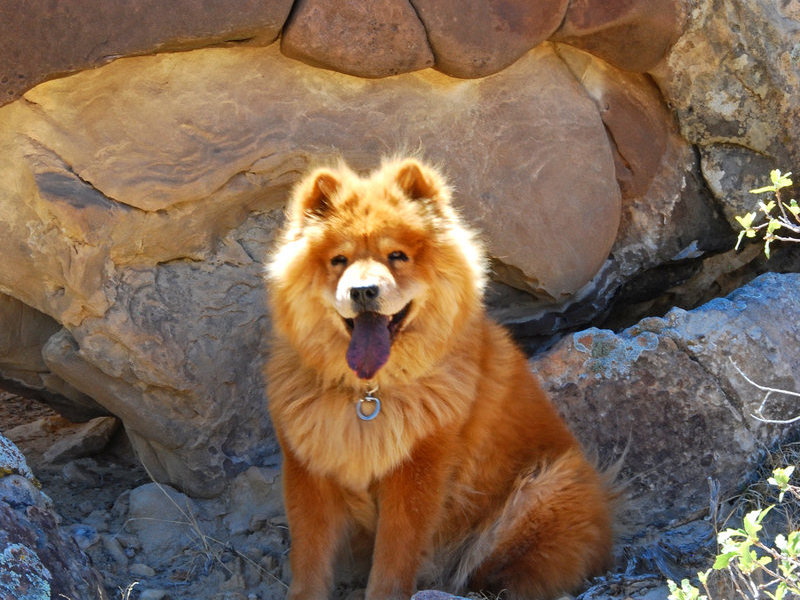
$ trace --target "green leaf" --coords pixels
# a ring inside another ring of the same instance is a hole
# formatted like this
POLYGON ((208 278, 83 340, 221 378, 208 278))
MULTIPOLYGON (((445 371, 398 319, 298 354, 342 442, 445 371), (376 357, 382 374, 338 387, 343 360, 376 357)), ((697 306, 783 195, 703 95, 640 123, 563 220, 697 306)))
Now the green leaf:
POLYGON ((795 465, 791 465, 784 468, 777 468, 773 470, 773 475, 768 480, 769 484, 775 485, 782 489, 788 486, 789 481, 795 469, 795 465))
POLYGON ((756 218, 757 214, 756 212, 752 212, 745 214, 743 217, 738 215, 734 217, 745 230, 750 229, 755 218, 756 218))
POLYGON ((775 192, 780 189, 793 185, 792 181, 789 177, 791 173, 782 174, 781 171, 776 169, 770 172, 770 180, 772 181, 772 185, 750 190, 750 193, 756 194, 768 192, 775 192))
POLYGON ((787 586, 784 582, 780 582, 777 587, 774 594, 767 591, 767 594, 774 600, 782 600, 787 590, 787 586))
POLYGON ((780 492, 779 497, 779 502, 782 502, 785 494, 789 486, 789 479, 790 479, 795 467, 791 465, 784 468, 776 468, 773 472, 773 476, 767 479, 769 484, 778 487, 780 492))
POLYGON ((717 555, 716 559, 712 567, 715 570, 721 570, 727 568, 733 558, 739 554, 736 552, 732 551, 717 555))
POLYGON ((676 598, 675 594, 679 589, 677 585, 673 580, 669 579, 667 579, 667 583, 670 593, 668 597, 671 600, 675 600, 676 598))
POLYGON ((749 193, 756 194, 764 193, 769 192, 774 192, 776 187, 772 186, 766 186, 761 188, 753 189, 749 190, 749 193))
POLYGON ((771 219, 769 222, 767 229, 767 234, 771 234, 773 233, 782 227, 781 223, 776 219, 771 219))
POLYGON ((668 579, 667 583, 670 593, 667 598, 670 600, 707 600, 706 596, 699 594, 699 589, 690 584, 689 579, 682 579, 680 589, 674 581, 668 579))
POLYGON ((800 531, 793 531, 788 534, 787 541, 787 545, 785 551, 790 557, 797 557, 800 553, 800 531))
POLYGON ((776 169, 770 172, 770 178, 776 190, 793 185, 793 183, 790 178, 791 172, 785 173, 787 174, 782 174, 781 171, 776 169))
POLYGON ((776 204, 777 203, 773 200, 766 204, 762 202, 759 203, 759 207, 761 211, 765 213, 767 216, 775 208, 776 204))

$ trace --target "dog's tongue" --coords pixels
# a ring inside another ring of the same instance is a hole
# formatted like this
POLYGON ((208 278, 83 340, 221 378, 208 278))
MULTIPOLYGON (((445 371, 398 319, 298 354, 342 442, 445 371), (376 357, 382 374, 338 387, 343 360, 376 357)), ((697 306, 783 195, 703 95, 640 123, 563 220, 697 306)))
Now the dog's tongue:
POLYGON ((354 324, 350 342, 346 355, 347 363, 356 373, 359 378, 366 379, 371 379, 380 368, 387 362, 390 353, 391 339, 388 325, 391 318, 387 316, 372 312, 364 312, 354 318, 354 324))

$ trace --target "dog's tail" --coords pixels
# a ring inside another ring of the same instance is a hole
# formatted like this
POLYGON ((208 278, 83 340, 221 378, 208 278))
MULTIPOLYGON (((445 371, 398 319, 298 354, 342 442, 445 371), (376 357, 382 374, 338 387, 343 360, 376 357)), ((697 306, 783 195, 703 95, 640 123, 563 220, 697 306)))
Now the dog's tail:
POLYGON ((615 483, 622 458, 600 474, 577 448, 548 462, 538 465, 518 478, 505 504, 485 527, 471 535, 451 556, 447 573, 448 587, 461 592, 467 589, 505 589, 509 598, 535 598, 549 596, 576 588, 589 576, 600 573, 609 567, 613 540, 612 525, 614 506, 622 491, 615 483))

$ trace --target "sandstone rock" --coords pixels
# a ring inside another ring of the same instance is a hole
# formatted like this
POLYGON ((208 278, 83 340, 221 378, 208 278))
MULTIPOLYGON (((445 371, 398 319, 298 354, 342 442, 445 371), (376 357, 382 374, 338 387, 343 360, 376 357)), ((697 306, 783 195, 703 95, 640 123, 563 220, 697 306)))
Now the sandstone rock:
POLYGON ((286 55, 314 65, 362 77, 382 77, 416 70, 432 66, 434 61, 422 24, 408 0, 384 0, 366 3, 349 0, 345 2, 330 3, 323 0, 297 0, 281 39, 281 50, 286 55))
POLYGON ((253 0, 238 0, 233 8, 230 3, 218 1, 178 0, 167 5, 154 0, 139 1, 135 5, 119 0, 66 0, 50 5, 14 0, 0 5, 0 105, 7 103, 42 81, 70 72, 99 66, 120 56, 200 47, 230 41, 250 40, 263 46, 276 40, 292 5, 292 0, 274 0, 266 3, 253 0))
POLYGON ((44 453, 43 458, 46 462, 54 463, 92 455, 103 449, 109 442, 119 426, 119 421, 113 417, 98 417, 76 427, 75 430, 61 437, 44 453))
POLYGON ((644 72, 655 66, 664 56, 671 45, 681 33, 687 10, 683 2, 675 0, 595 0, 570 3, 563 22, 551 39, 568 43, 600 57, 622 69, 637 72, 644 72))
MULTIPOLYGON (((95 199, 90 208, 104 214, 108 233, 125 244, 118 255, 129 256, 136 251, 129 227, 116 225, 124 221, 156 221, 149 212, 192 201, 192 213, 199 214, 201 199, 213 194, 238 174, 255 171, 277 191, 276 181, 292 182, 292 170, 331 154, 335 147, 358 168, 372 168, 378 157, 413 143, 422 145, 427 156, 446 165, 462 206, 493 242, 491 251, 531 280, 528 287, 557 298, 572 293, 593 275, 605 257, 617 230, 618 190, 610 171, 608 145, 595 109, 547 45, 502 74, 472 83, 456 82, 429 72, 385 81, 365 82, 298 67, 272 50, 210 51, 119 61, 103 69, 48 83, 25 96, 49 116, 21 130, 36 129, 53 165, 41 166, 40 182, 58 168, 71 167, 83 181, 70 184, 85 190, 87 182, 118 203, 95 199), (547 222, 532 235, 522 229, 517 207, 508 204, 510 198, 537 209, 529 223, 547 222), (286 114, 261 109, 278 101, 284 106, 303 105, 304 119, 291 120, 292 134, 285 136, 286 114), (566 163, 588 165, 565 181, 559 168, 566 163), (154 80, 170 88, 169 99, 152 93, 154 80), (221 129, 220 107, 238 107, 221 129), (127 215, 122 203, 148 211, 147 215, 127 215), (158 165, 181 161, 182 170, 166 170, 158 165), (116 138, 120 144, 98 146, 94 140, 116 138), (208 141, 214 134, 224 136, 211 151, 208 141), (283 156, 284 163, 260 160, 266 156, 283 156), (212 83, 223 71, 230 82, 212 83), (250 86, 248 77, 259 77, 260 87, 250 86), (509 127, 498 127, 499 112, 509 127), (138 111, 142 125, 132 129, 138 111), (534 119, 537 114, 549 114, 547 121, 534 119), (460 161, 445 161, 456 153, 460 161)), ((102 277, 102 255, 89 246, 77 254, 83 270, 72 267, 76 277, 102 277)), ((183 256, 207 252, 208 237, 190 240, 172 227, 176 247, 182 242, 183 256)), ((71 222, 79 217, 61 202, 59 208, 71 222)), ((108 237, 101 230, 85 242, 98 244, 108 237)), ((75 222, 76 233, 86 238, 86 224, 75 222)), ((152 232, 163 241, 166 231, 152 232)), ((27 120, 23 113, 7 116, 27 120)))
POLYGON ((503 2, 479 1, 466 3, 455 0, 410 0, 425 27, 436 62, 436 68, 444 73, 457 77, 468 78, 481 77, 495 73, 507 67, 529 50, 548 38, 559 26, 567 8, 568 0, 551 0, 536 2, 513 0, 503 2))
POLYGON ((22 599, 61 597, 107 600, 100 577, 70 536, 61 531, 50 499, 40 491, 23 457, 9 440, 0 435, 0 597, 22 599))
POLYGON ((36 457, 34 465, 36 468, 96 454, 105 448, 119 428, 120 422, 113 417, 97 417, 84 423, 74 423, 58 415, 41 418, 5 431, 4 434, 28 455, 36 457))
MULTIPOLYGON (((631 533, 650 525, 665 524, 707 507, 709 495, 708 477, 719 481, 723 495, 734 492, 751 473, 762 448, 769 447, 797 431, 795 426, 763 424, 752 417, 764 397, 738 373, 735 364, 765 385, 792 390, 800 389, 797 349, 800 338, 800 327, 794 317, 800 310, 800 274, 765 275, 724 299, 715 300, 691 312, 675 309, 663 318, 650 318, 621 333, 595 329, 579 332, 559 343, 551 353, 532 362, 532 366, 579 437, 588 447, 597 449, 601 456, 610 457, 629 445, 622 480, 628 480, 629 497, 620 520, 631 533)), ((766 409, 770 417, 779 419, 798 414, 796 403, 776 398, 766 409)))
POLYGON ((677 126, 654 85, 643 75, 623 72, 592 56, 564 45, 558 45, 555 49, 594 102, 606 128, 614 155, 616 178, 621 190, 621 218, 616 240, 607 260, 594 279, 558 306, 542 306, 507 291, 492 290, 489 300, 494 316, 512 327, 518 338, 528 340, 534 346, 561 330, 583 326, 607 311, 610 303, 620 289, 630 286, 632 292, 642 293, 649 289, 663 290, 670 285, 668 270, 694 268, 687 260, 730 248, 734 245, 734 237, 699 174, 699 166, 694 149, 680 136, 677 126), (653 286, 643 286, 642 278, 654 279, 653 286))
POLYGON ((457 81, 430 70, 379 80, 361 80, 289 61, 275 45, 261 49, 215 49, 118 60, 107 66, 43 84, 0 111, 0 224, 0 246, 6 266, 0 275, 0 288, 64 326, 44 343, 42 354, 47 369, 121 419, 141 459, 154 477, 197 495, 218 495, 227 479, 253 466, 273 465, 277 451, 264 406, 261 350, 267 327, 261 271, 288 187, 309 164, 334 157, 333 148, 358 169, 373 168, 381 155, 420 144, 428 158, 445 166, 463 211, 485 234, 510 283, 560 301, 590 280, 607 256, 617 232, 620 194, 610 147, 596 107, 549 44, 536 49, 502 73, 481 80, 457 81), (565 179, 564 164, 584 164, 565 179))
POLYGON ((41 347, 51 335, 60 329, 59 324, 51 318, 35 310, 10 296, 0 294, 0 321, 4 325, 0 330, 0 366, 5 377, 12 379, 22 386, 41 389, 44 387, 39 374, 48 371, 41 356, 41 347))
POLYGON ((696 4, 691 11, 683 32, 661 65, 652 72, 667 100, 674 108, 679 119, 683 136, 691 143, 699 146, 703 159, 703 172, 718 200, 731 206, 727 212, 730 222, 741 206, 753 206, 753 198, 746 192, 754 179, 765 180, 771 167, 791 172, 800 162, 800 105, 796 100, 800 90, 800 30, 797 26, 800 10, 795 3, 781 4, 735 0, 720 2, 703 1, 696 4))
POLYGON ((74 424, 60 415, 48 415, 41 418, 4 430, 3 434, 28 456, 42 456, 51 446, 54 438, 58 437, 62 434, 81 426, 74 424))
POLYGON ((615 156, 616 176, 621 188, 623 199, 643 198, 662 168, 668 144, 678 147, 682 145, 675 122, 664 104, 663 96, 647 76, 620 71, 589 54, 560 45, 557 50, 576 78, 596 104, 598 111, 609 134, 615 156))
POLYGON ((107 412, 89 397, 79 392, 51 372, 44 362, 41 354, 43 344, 61 327, 54 319, 7 295, 0 293, 0 372, 2 376, 0 387, 7 390, 45 401, 66 416, 76 420, 94 417, 107 412))

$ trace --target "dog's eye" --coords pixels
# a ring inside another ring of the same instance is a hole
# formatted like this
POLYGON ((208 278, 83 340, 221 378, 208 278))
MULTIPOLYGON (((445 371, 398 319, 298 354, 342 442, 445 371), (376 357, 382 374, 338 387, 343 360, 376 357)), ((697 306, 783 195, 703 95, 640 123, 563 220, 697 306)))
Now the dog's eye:
POLYGON ((346 265, 348 261, 347 257, 346 257, 342 255, 336 255, 330 260, 330 264, 333 266, 346 265))
POLYGON ((400 251, 393 251, 388 256, 389 261, 408 261, 408 256, 404 252, 400 251))

